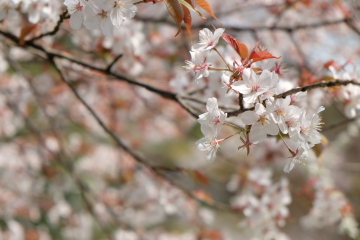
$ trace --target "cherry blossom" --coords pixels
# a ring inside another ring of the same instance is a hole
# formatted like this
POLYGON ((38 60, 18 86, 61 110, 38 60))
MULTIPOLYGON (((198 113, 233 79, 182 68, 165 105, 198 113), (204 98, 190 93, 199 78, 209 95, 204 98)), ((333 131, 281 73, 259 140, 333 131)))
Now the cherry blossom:
POLYGON ((93 30, 99 27, 105 35, 110 36, 114 35, 113 34, 113 26, 111 18, 111 11, 114 5, 113 4, 113 0, 106 0, 102 1, 96 0, 90 3, 90 5, 93 11, 93 12, 88 11, 88 14, 85 19, 84 24, 87 29, 92 30, 93 30))
POLYGON ((321 118, 318 114, 325 109, 323 106, 320 106, 315 113, 307 114, 306 116, 305 110, 300 116, 297 128, 296 133, 290 136, 292 140, 301 144, 303 148, 308 149, 316 144, 320 143, 321 141, 321 136, 319 132, 321 128, 321 118))
POLYGON ((199 34, 200 42, 196 44, 192 47, 192 51, 201 51, 213 49, 217 44, 219 40, 219 39, 225 30, 224 28, 220 28, 216 29, 214 33, 213 33, 207 28, 202 29, 204 30, 200 30, 199 34))
POLYGON ((216 157, 216 153, 219 147, 220 147, 219 143, 223 140, 217 140, 215 137, 206 135, 204 138, 202 138, 196 142, 196 144, 199 150, 207 152, 206 155, 206 159, 209 161, 213 161, 216 157))
POLYGON ((125 19, 129 19, 134 17, 137 11, 137 7, 132 3, 132 0, 115 0, 115 5, 111 13, 111 20, 113 24, 116 28, 119 28, 125 19))
POLYGON ((255 111, 248 111, 244 112, 241 116, 242 121, 247 125, 251 125, 251 128, 249 136, 250 141, 255 144, 264 140, 267 136, 267 134, 273 135, 277 135, 279 133, 279 129, 275 122, 274 121, 271 116, 271 112, 267 109, 261 104, 256 104, 255 107, 255 111))
POLYGON ((209 75, 209 73, 208 68, 212 65, 208 63, 206 63, 209 52, 207 51, 196 52, 190 51, 192 61, 190 61, 186 60, 185 62, 187 65, 183 67, 187 69, 190 71, 194 71, 196 75, 195 78, 198 79, 204 77, 208 77, 209 75))
POLYGON ((278 99, 270 98, 266 103, 267 108, 272 114, 274 120, 277 124, 282 123, 287 111, 288 106, 289 107, 291 100, 289 96, 288 96, 284 99, 278 99))
POLYGON ((14 3, 13 1, 5 0, 0 0, 0 21, 4 19, 9 15, 14 14, 16 14, 15 8, 16 8, 18 3, 14 3))
POLYGON ((201 129, 202 133, 206 136, 217 136, 221 128, 224 123, 226 118, 226 114, 222 111, 220 110, 218 106, 217 99, 215 98, 209 98, 207 102, 206 109, 207 107, 208 112, 205 113, 200 115, 198 121, 201 125, 201 129))
POLYGON ((303 161, 307 159, 307 153, 304 148, 299 148, 301 149, 298 149, 294 152, 292 152, 293 156, 289 158, 289 159, 284 167, 284 172, 289 173, 294 167, 296 162, 297 163, 303 163, 303 161))
POLYGON ((247 103, 255 103, 259 96, 272 88, 274 88, 278 81, 279 80, 278 75, 268 70, 264 70, 261 75, 257 75, 252 69, 245 69, 242 74, 243 78, 243 81, 238 81, 234 83, 231 87, 235 90, 243 94, 244 94, 244 101, 247 103))
POLYGON ((68 11, 70 15, 70 26, 74 29, 80 29, 82 25, 84 18, 84 10, 88 8, 84 1, 85 0, 65 0, 64 5, 66 5, 68 7, 68 11))

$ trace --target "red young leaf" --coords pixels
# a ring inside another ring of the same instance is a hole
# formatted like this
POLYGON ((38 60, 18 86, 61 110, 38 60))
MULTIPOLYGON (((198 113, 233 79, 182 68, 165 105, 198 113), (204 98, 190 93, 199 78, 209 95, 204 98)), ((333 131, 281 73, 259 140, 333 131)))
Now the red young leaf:
POLYGON ((259 52, 252 51, 249 57, 249 60, 253 60, 253 62, 255 62, 267 59, 274 58, 278 59, 281 57, 276 57, 271 54, 270 52, 266 51, 257 51, 259 52))
POLYGON ((219 21, 220 21, 215 15, 213 12, 213 11, 209 3, 205 0, 196 0, 196 4, 202 8, 206 11, 212 16, 219 21))
POLYGON ((247 46, 239 41, 234 37, 228 34, 224 33, 223 35, 222 33, 222 38, 231 46, 234 48, 234 49, 239 55, 242 59, 245 59, 248 55, 248 50, 247 46))
POLYGON ((328 61, 325 63, 324 63, 323 67, 326 68, 330 68, 328 67, 332 66, 336 68, 338 67, 338 65, 334 60, 330 60, 328 61))

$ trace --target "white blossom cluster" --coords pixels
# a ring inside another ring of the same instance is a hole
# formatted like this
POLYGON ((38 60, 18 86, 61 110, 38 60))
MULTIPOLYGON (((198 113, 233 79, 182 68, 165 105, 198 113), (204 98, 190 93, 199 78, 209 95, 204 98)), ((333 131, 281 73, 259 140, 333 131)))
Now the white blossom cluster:
MULTIPOLYGON (((292 199, 288 187, 288 180, 284 177, 278 182, 273 183, 271 179, 272 172, 270 168, 262 168, 254 167, 249 170, 247 177, 247 179, 240 179, 244 184, 242 191, 235 196, 232 200, 231 203, 234 208, 242 210, 242 211, 246 218, 239 225, 245 229, 249 229, 251 238, 248 239, 290 239, 278 229, 282 227, 286 224, 286 219, 289 215, 289 210, 287 206, 291 203, 292 199)), ((232 186, 233 184, 231 180, 228 185, 228 191, 231 184, 232 186)))
POLYGON ((59 2, 50 0, 0 0, 0 21, 4 20, 7 17, 13 16, 17 16, 19 12, 23 13, 28 15, 28 21, 34 25, 42 20, 58 18, 58 14, 57 14, 59 7, 59 2))
MULTIPOLYGON (((333 94, 337 100, 343 104, 344 108, 344 114, 349 118, 354 118, 357 114, 357 110, 360 110, 360 91, 359 87, 354 87, 349 85, 333 90, 333 94)), ((349 80, 356 79, 356 75, 347 71, 340 71, 336 70, 334 66, 329 66, 329 70, 331 71, 333 79, 349 80)))
POLYGON ((353 212, 353 208, 351 204, 346 198, 343 192, 342 192, 335 187, 330 177, 330 173, 322 174, 322 178, 316 178, 313 182, 313 187, 315 191, 314 201, 310 210, 308 214, 301 219, 301 224, 306 228, 311 229, 318 228, 322 228, 327 226, 338 225, 339 232, 346 234, 351 238, 356 239, 359 235, 359 231, 358 224, 356 220, 353 212))
MULTIPOLYGON (((254 110, 245 111, 240 117, 243 123, 248 126, 242 134, 241 140, 243 145, 238 148, 246 148, 249 154, 250 147, 261 142, 266 139, 268 135, 276 136, 280 134, 283 136, 288 135, 289 140, 284 142, 291 155, 283 170, 287 173, 291 171, 296 163, 302 163, 307 157, 309 149, 315 145, 321 142, 321 136, 319 132, 321 123, 321 118, 318 114, 325 109, 321 106, 313 113, 307 113, 305 108, 299 107, 299 103, 306 97, 306 93, 298 93, 282 98, 276 98, 279 77, 277 73, 280 68, 271 71, 263 68, 260 72, 256 72, 251 67, 251 62, 247 65, 242 65, 235 68, 224 71, 222 78, 223 82, 229 93, 242 96, 244 102, 247 106, 254 107, 254 110), (235 74, 241 75, 241 79, 234 79, 235 74)), ((199 122, 201 125, 201 131, 206 136, 197 142, 198 148, 202 151, 207 151, 207 160, 213 160, 219 145, 224 139, 217 139, 221 125, 225 123, 226 114, 219 109, 216 98, 209 98, 207 105, 208 112, 199 116, 199 122)), ((192 61, 187 61, 186 68, 194 71, 197 78, 205 77, 209 76, 208 68, 212 65, 207 63, 208 52, 215 47, 225 29, 217 29, 214 34, 209 29, 205 29, 200 32, 200 43, 194 45, 191 53, 192 61)))
POLYGON ((99 26, 103 33, 104 34, 109 36, 113 35, 113 27, 119 28, 126 19, 134 17, 137 10, 136 6, 132 2, 132 0, 96 0, 92 1, 78 0, 65 0, 64 3, 68 8, 68 11, 71 16, 70 19, 70 24, 73 29, 80 29, 83 24, 87 29, 91 30, 99 28, 99 26))

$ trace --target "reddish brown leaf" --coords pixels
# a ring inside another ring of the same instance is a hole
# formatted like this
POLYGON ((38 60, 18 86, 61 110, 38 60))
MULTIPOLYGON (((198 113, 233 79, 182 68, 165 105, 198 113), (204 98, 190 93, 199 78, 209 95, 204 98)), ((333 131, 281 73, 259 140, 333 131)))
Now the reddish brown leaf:
POLYGON ((200 238, 202 239, 219 240, 223 239, 222 236, 221 232, 217 230, 213 229, 203 229, 201 233, 200 234, 200 238))
POLYGON ((202 184, 204 185, 208 185, 209 184, 209 180, 207 176, 203 173, 197 170, 194 170, 193 172, 197 181, 198 181, 202 184))
POLYGON ((242 59, 245 59, 248 55, 248 50, 247 46, 239 41, 234 37, 228 34, 224 33, 223 35, 222 33, 222 38, 231 46, 234 48, 234 49, 239 55, 242 59))
POLYGON ((189 33, 191 39, 191 33, 192 23, 192 19, 190 11, 187 7, 183 6, 182 5, 184 12, 184 17, 183 21, 184 21, 188 34, 189 33))
POLYGON ((182 6, 179 2, 178 0, 165 0, 165 3, 170 14, 175 21, 179 27, 179 29, 176 35, 174 36, 176 36, 180 33, 181 29, 181 24, 184 18, 184 11, 182 6))
POLYGON ((24 26, 21 30, 21 31, 19 39, 19 43, 20 45, 24 45, 25 44, 25 40, 26 36, 28 36, 31 32, 35 30, 37 26, 37 24, 31 24, 24 26))
POLYGON ((203 190, 199 189, 201 190, 197 190, 193 191, 193 193, 197 198, 202 200, 206 202, 212 202, 213 200, 211 196, 212 195, 210 195, 203 190))
POLYGON ((253 60, 253 62, 261 61, 262 60, 274 58, 278 59, 281 57, 276 57, 271 54, 270 52, 266 51, 260 51, 258 52, 252 51, 249 57, 249 60, 253 60))
POLYGON ((212 16, 219 21, 220 21, 215 15, 209 3, 205 0, 196 0, 196 4, 202 8, 206 11, 212 16))

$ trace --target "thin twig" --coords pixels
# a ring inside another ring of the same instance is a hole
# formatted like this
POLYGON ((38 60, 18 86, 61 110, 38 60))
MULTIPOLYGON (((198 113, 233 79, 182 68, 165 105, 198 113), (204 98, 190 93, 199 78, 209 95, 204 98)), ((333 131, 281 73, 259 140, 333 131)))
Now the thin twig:
POLYGON ((202 204, 212 208, 231 212, 236 211, 228 205, 216 202, 208 202, 198 198, 197 196, 183 187, 172 179, 168 177, 163 173, 164 169, 162 168, 158 169, 158 168, 149 164, 149 162, 144 159, 134 151, 122 142, 122 140, 113 133, 100 118, 94 110, 90 106, 80 95, 77 91, 75 87, 68 81, 66 79, 56 61, 55 57, 49 55, 49 60, 54 66, 61 77, 61 79, 65 82, 76 97, 90 113, 101 127, 115 142, 118 146, 126 152, 130 154, 138 163, 142 165, 148 169, 157 176, 159 177, 173 186, 183 191, 184 194, 202 204))
POLYGON ((47 36, 55 35, 59 30, 61 25, 64 20, 65 19, 69 18, 68 12, 66 9, 59 17, 59 19, 56 25, 52 31, 45 33, 42 34, 38 36, 33 38, 30 40, 28 41, 34 41, 42 38, 46 36, 47 36))
POLYGON ((111 72, 111 69, 118 60, 123 57, 123 54, 121 54, 119 55, 113 59, 113 60, 108 66, 105 70, 105 71, 110 72, 111 72))

